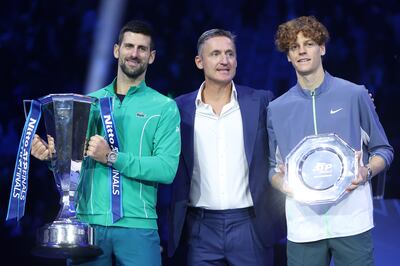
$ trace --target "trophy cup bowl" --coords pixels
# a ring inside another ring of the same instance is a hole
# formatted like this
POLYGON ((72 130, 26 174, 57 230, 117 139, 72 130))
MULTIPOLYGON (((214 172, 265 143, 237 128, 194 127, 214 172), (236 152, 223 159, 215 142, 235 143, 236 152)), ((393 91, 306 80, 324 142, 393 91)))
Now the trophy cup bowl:
POLYGON ((323 134, 308 136, 301 140, 286 157, 286 180, 293 191, 293 198, 299 202, 311 205, 314 204, 324 204, 336 202, 344 195, 347 187, 350 186, 358 172, 358 163, 355 157, 355 150, 351 148, 348 144, 337 135, 333 134, 323 134))
POLYGON ((101 249, 93 245, 94 242, 93 231, 89 224, 79 221, 76 217, 75 202, 80 176, 81 165, 83 160, 86 141, 86 135, 88 124, 91 105, 94 101, 94 98, 76 94, 51 94, 38 99, 42 106, 42 112, 45 123, 50 153, 50 166, 54 175, 56 186, 60 194, 60 202, 61 208, 55 221, 40 228, 37 233, 37 244, 32 253, 37 256, 51 258, 66 258, 93 257, 102 254, 101 249))

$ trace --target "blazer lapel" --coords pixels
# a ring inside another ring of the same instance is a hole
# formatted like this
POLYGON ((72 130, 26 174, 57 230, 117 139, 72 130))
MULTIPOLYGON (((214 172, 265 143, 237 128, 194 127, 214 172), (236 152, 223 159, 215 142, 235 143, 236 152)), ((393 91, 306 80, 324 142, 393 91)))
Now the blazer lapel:
POLYGON ((181 116, 181 123, 182 145, 182 151, 183 158, 187 167, 188 174, 191 179, 193 170, 194 138, 194 124, 196 107, 195 106, 195 100, 197 95, 197 91, 190 94, 183 102, 180 108, 181 116))
POLYGON ((255 141, 258 127, 259 113, 259 100, 249 93, 250 90, 245 90, 247 89, 243 87, 236 84, 236 88, 238 96, 238 100, 241 112, 243 128, 244 143, 246 156, 249 168, 251 163, 254 146, 255 141))

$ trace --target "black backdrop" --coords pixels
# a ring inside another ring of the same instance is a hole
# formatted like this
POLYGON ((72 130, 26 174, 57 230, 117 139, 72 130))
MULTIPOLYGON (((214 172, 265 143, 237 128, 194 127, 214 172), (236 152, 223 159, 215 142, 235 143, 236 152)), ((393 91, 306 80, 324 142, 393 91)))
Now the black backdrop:
MULTIPOLYGON (((397 152, 400 144, 398 100, 400 80, 400 4, 397 0, 375 1, 358 0, 342 1, 281 1, 275 0, 261 1, 212 1, 208 0, 194 1, 173 0, 165 1, 148 0, 144 1, 129 1, 120 15, 121 22, 134 18, 147 20, 155 26, 157 34, 156 45, 158 58, 148 71, 147 83, 154 88, 172 97, 197 89, 202 81, 202 73, 195 68, 194 61, 197 37, 205 30, 218 27, 230 30, 237 34, 238 70, 234 82, 272 91, 279 96, 295 83, 295 75, 285 56, 274 49, 273 38, 277 26, 288 19, 302 15, 314 15, 326 25, 332 36, 324 60, 325 68, 332 74, 366 86, 374 96, 377 110, 390 142, 397 152)), ((94 32, 98 26, 100 1, 46 1, 35 0, 29 1, 18 0, 0 2, 0 70, 1 76, 0 119, 0 220, 5 221, 12 175, 17 147, 24 120, 22 100, 35 98, 57 92, 70 92, 83 93, 91 54, 95 43, 94 32)), ((58 210, 58 197, 51 174, 42 163, 32 158, 31 164, 28 199, 25 216, 19 224, 12 222, 0 222, 1 256, 20 260, 16 265, 63 265, 63 262, 34 258, 29 253, 34 243, 36 229, 45 223, 53 220, 58 210)), ((385 198, 400 198, 398 173, 400 165, 397 156, 387 175, 385 198)), ((114 78, 115 64, 109 70, 107 83, 114 78)), ((112 58, 112 46, 108 57, 112 58)), ((114 32, 115 41, 118 33, 114 32)), ((38 132, 43 132, 42 125, 38 132)))

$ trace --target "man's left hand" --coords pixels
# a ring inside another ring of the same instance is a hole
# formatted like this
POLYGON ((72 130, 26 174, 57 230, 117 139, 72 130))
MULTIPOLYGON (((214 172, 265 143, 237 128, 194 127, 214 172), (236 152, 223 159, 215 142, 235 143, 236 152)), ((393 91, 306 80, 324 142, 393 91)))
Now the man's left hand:
POLYGON ((357 151, 355 157, 356 155, 356 159, 358 162, 358 174, 354 180, 353 180, 351 185, 345 190, 348 192, 350 192, 354 190, 361 185, 364 185, 367 181, 368 171, 367 167, 361 165, 361 160, 362 160, 360 151, 357 151))
POLYGON ((103 136, 97 135, 91 137, 88 146, 87 151, 87 155, 93 159, 99 162, 106 164, 107 162, 107 155, 111 150, 109 145, 103 136))

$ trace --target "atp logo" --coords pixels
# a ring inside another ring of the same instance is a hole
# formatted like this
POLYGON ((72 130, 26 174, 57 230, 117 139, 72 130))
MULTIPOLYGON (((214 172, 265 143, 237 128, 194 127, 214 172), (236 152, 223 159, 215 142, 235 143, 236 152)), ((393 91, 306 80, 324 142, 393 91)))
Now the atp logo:
POLYGON ((318 162, 320 163, 316 163, 316 164, 312 170, 314 173, 323 174, 332 174, 332 168, 333 168, 331 163, 324 163, 318 162))

